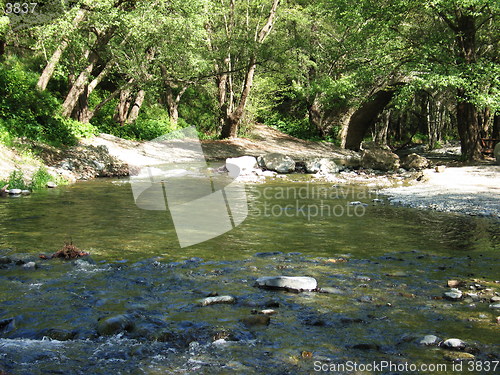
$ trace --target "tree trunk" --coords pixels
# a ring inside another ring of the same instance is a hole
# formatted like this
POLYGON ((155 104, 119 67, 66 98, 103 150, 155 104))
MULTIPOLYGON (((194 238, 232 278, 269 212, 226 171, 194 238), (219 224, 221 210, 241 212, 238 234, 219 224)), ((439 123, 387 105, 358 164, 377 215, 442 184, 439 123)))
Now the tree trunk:
POLYGON ((325 130, 323 127, 323 117, 322 115, 320 106, 316 97, 314 99, 312 103, 309 107, 308 114, 310 124, 313 125, 316 130, 319 137, 324 137, 325 135, 325 130))
MULTIPOLYGON (((69 43, 67 39, 63 39, 62 41, 56 49, 45 67, 37 83, 37 88, 42 91, 46 89, 48 83, 52 77, 54 73, 55 69, 61 58, 63 53, 66 49, 68 47, 69 43)), ((72 22, 73 29, 83 20, 87 10, 80 9, 75 17, 72 22)))
POLYGON ((128 88, 120 90, 120 98, 118 102, 115 110, 114 119, 117 122, 122 126, 126 123, 129 110, 131 103, 130 94, 131 96, 131 90, 128 88))
MULTIPOLYGON (((243 88, 237 105, 232 110, 234 101, 232 95, 229 99, 225 94, 225 100, 221 108, 221 114, 223 118, 223 124, 221 132, 221 138, 233 138, 237 136, 238 128, 240 122, 243 116, 252 85, 256 67, 256 57, 255 52, 251 57, 248 65, 243 84, 243 88)), ((280 0, 274 0, 266 22, 255 37, 255 42, 257 45, 261 45, 270 33, 275 21, 278 5, 279 7, 280 0)), ((232 86, 232 76, 228 73, 227 82, 231 89, 229 93, 233 93, 232 86)), ((229 66, 231 63, 229 55, 229 66)), ((221 84, 221 80, 217 83, 221 84)))
POLYGON ((0 39, 0 57, 1 57, 5 54, 6 42, 4 39, 0 39))
POLYGON ((171 123, 174 127, 177 125, 179 116, 178 110, 179 104, 183 94, 187 90, 188 86, 186 85, 181 88, 177 95, 174 94, 173 88, 169 81, 165 81, 165 96, 169 113, 171 123))
MULTIPOLYGON (((98 55, 95 51, 89 52, 89 54, 87 67, 81 72, 70 89, 62 106, 62 112, 63 116, 67 117, 71 116, 80 97, 86 89, 86 84, 98 60, 98 55)), ((112 28, 98 38, 95 44, 95 50, 96 50, 107 44, 112 37, 114 33, 115 28, 112 28)), ((92 87, 91 92, 104 76, 104 75, 99 74, 95 82, 91 82, 92 87)), ((108 71, 110 63, 108 63, 101 73, 108 71)))
MULTIPOLYGON (((461 147, 462 157, 468 160, 478 160, 482 158, 481 149, 479 141, 481 129, 478 119, 478 112, 476 106, 471 102, 464 89, 458 89, 458 98, 456 107, 458 132, 461 142, 461 147)), ((463 64, 467 67, 476 62, 476 29, 474 16, 469 14, 464 13, 460 10, 457 17, 457 23, 455 32, 458 48, 458 63, 463 64)))
MULTIPOLYGON (((457 123, 458 131, 461 143, 461 149, 462 157, 468 160, 478 160, 482 158, 481 149, 479 141, 481 129, 478 119, 478 115, 477 110, 474 104, 464 101, 459 101, 457 104, 457 123)), ((459 90, 458 97, 463 98, 464 94, 463 90, 459 90)))
POLYGON ((496 139, 500 139, 500 116, 499 114, 495 114, 493 122, 492 134, 492 138, 496 139))
POLYGON ((131 108, 128 115, 126 122, 128 124, 130 124, 137 120, 140 110, 144 101, 145 95, 145 91, 143 90, 139 90, 136 96, 134 103, 131 108))
POLYGON ((369 128, 374 124, 377 118, 391 100, 396 90, 381 90, 374 94, 370 99, 354 112, 349 121, 345 144, 345 148, 357 151, 359 150, 364 137, 369 128))

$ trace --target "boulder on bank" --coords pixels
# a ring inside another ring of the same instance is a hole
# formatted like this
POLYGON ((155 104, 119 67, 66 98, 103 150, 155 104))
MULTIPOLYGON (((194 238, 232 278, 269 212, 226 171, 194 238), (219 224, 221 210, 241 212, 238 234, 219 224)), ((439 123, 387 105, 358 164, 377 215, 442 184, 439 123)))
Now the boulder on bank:
POLYGON ((229 173, 230 177, 236 177, 240 175, 245 175, 251 173, 257 165, 257 159, 252 156, 241 156, 243 157, 231 158, 227 158, 226 161, 225 166, 229 173))
POLYGON ((306 160, 304 163, 305 171, 308 173, 319 173, 326 174, 337 173, 339 172, 339 168, 333 160, 325 158, 314 158, 316 159, 306 160))
POLYGON ((363 150, 361 158, 361 166, 366 169, 374 169, 378 170, 385 171, 397 170, 400 165, 400 161, 399 156, 395 154, 390 151, 382 149, 372 148, 374 149, 367 149, 363 150))
POLYGON ((408 170, 410 169, 414 169, 419 170, 427 168, 429 165, 429 160, 426 158, 415 153, 411 153, 404 158, 402 159, 401 164, 402 167, 408 170))
POLYGON ((311 277, 301 277, 279 276, 272 276, 270 277, 262 277, 257 279, 255 285, 261 288, 270 289, 279 289, 293 291, 312 291, 317 289, 317 282, 315 278, 311 277))
POLYGON ((227 296, 217 296, 207 297, 198 301, 201 307, 202 306, 207 306, 215 304, 233 304, 237 301, 236 300, 233 296, 225 295, 227 296))
POLYGON ((295 169, 295 161, 290 157, 286 155, 277 153, 269 153, 271 154, 266 154, 258 157, 257 159, 258 165, 262 168, 280 173, 292 173, 295 169))

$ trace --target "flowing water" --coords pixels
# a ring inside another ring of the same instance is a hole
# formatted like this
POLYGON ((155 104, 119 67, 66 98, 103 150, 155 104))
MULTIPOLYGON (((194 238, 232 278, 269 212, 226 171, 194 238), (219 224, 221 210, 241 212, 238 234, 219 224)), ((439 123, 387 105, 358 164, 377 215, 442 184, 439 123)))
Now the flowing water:
MULTIPOLYGON (((277 374, 314 373, 323 366, 339 366, 354 362, 361 366, 382 361, 395 365, 447 364, 447 373, 453 373, 450 357, 459 355, 438 346, 420 346, 421 337, 431 334, 443 339, 459 338, 468 343, 465 352, 485 364, 499 360, 497 314, 490 300, 499 289, 499 221, 391 206, 367 188, 273 181, 262 185, 247 185, 248 217, 240 226, 215 238, 187 248, 180 248, 169 212, 141 210, 135 205, 130 186, 125 180, 98 180, 40 192, 27 197, 0 199, 0 369, 9 374, 75 374, 262 373, 277 374), (308 292, 296 293, 259 289, 253 286, 258 276, 312 276, 331 293, 308 292), (75 261, 39 260, 39 253, 51 254, 69 241, 92 255, 75 261), (462 290, 478 295, 452 302, 442 298, 449 279, 463 280, 462 290), (212 294, 235 296, 236 303, 199 307, 198 300, 212 294), (274 308, 269 325, 248 324, 252 311, 274 308), (120 323, 116 327, 101 328, 110 316, 120 323), (29 261, 36 261, 37 268, 30 267, 29 261), (351 205, 354 200, 368 205, 351 205)), ((366 373, 403 373, 400 368, 385 369, 366 373)))

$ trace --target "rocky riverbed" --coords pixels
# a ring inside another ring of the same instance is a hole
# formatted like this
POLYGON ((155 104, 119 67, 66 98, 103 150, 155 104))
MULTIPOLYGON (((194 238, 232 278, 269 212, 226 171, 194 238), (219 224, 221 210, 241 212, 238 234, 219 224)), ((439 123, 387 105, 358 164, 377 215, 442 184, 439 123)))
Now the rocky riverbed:
POLYGON ((0 311, 0 369, 12 374, 83 373, 101 374, 110 373, 145 374, 238 372, 252 374, 312 373, 315 361, 330 365, 338 365, 349 360, 361 363, 384 360, 398 364, 449 363, 462 360, 499 361, 498 350, 499 281, 477 275, 458 279, 455 275, 465 275, 476 269, 487 270, 494 266, 496 260, 485 257, 475 259, 473 268, 469 256, 446 257, 417 251, 391 253, 367 259, 360 259, 344 253, 331 258, 304 256, 300 253, 262 252, 241 261, 206 261, 198 257, 173 262, 163 258, 146 259, 135 263, 97 261, 85 257, 74 261, 42 260, 32 256, 11 253, 5 248, 0 257, 0 270, 2 307, 0 311), (451 287, 462 295, 450 296, 451 287))

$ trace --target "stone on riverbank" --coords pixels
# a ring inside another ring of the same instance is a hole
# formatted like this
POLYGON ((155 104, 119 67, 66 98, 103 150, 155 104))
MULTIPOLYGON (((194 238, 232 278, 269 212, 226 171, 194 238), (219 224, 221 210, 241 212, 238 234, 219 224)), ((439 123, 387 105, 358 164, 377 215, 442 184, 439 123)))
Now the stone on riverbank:
POLYGON ((258 157, 257 160, 259 166, 268 170, 274 171, 280 173, 292 173, 295 169, 295 161, 287 155, 276 153, 269 153, 271 154, 266 154, 258 157))
POLYGON ((9 194, 14 195, 18 195, 22 193, 22 189, 11 189, 7 192, 9 192, 9 194))
POLYGON ((236 177, 240 175, 246 175, 252 172, 257 165, 257 159, 252 156, 241 156, 243 157, 231 158, 227 158, 226 161, 225 166, 229 173, 230 177, 236 177))
POLYGON ((413 153, 408 155, 404 158, 403 159, 401 163, 402 168, 406 169, 407 170, 414 169, 419 170, 427 168, 429 165, 429 160, 426 158, 415 153, 413 153))
POLYGON ((198 301, 201 306, 206 306, 216 304, 233 304, 237 301, 236 300, 233 296, 225 295, 227 296, 221 296, 207 297, 198 301))
POLYGON ((278 276, 273 276, 269 277, 262 277, 257 279, 255 285, 261 288, 272 289, 280 289, 294 291, 312 291, 317 289, 317 281, 312 277, 300 277, 278 276))
POLYGON ((366 169, 372 169, 384 171, 394 171, 399 168, 400 164, 399 156, 395 154, 390 151, 382 149, 368 149, 363 151, 361 158, 361 166, 366 169))
POLYGON ((330 174, 339 172, 339 168, 334 161, 326 158, 317 158, 313 159, 304 161, 304 168, 307 173, 315 173, 330 174))

